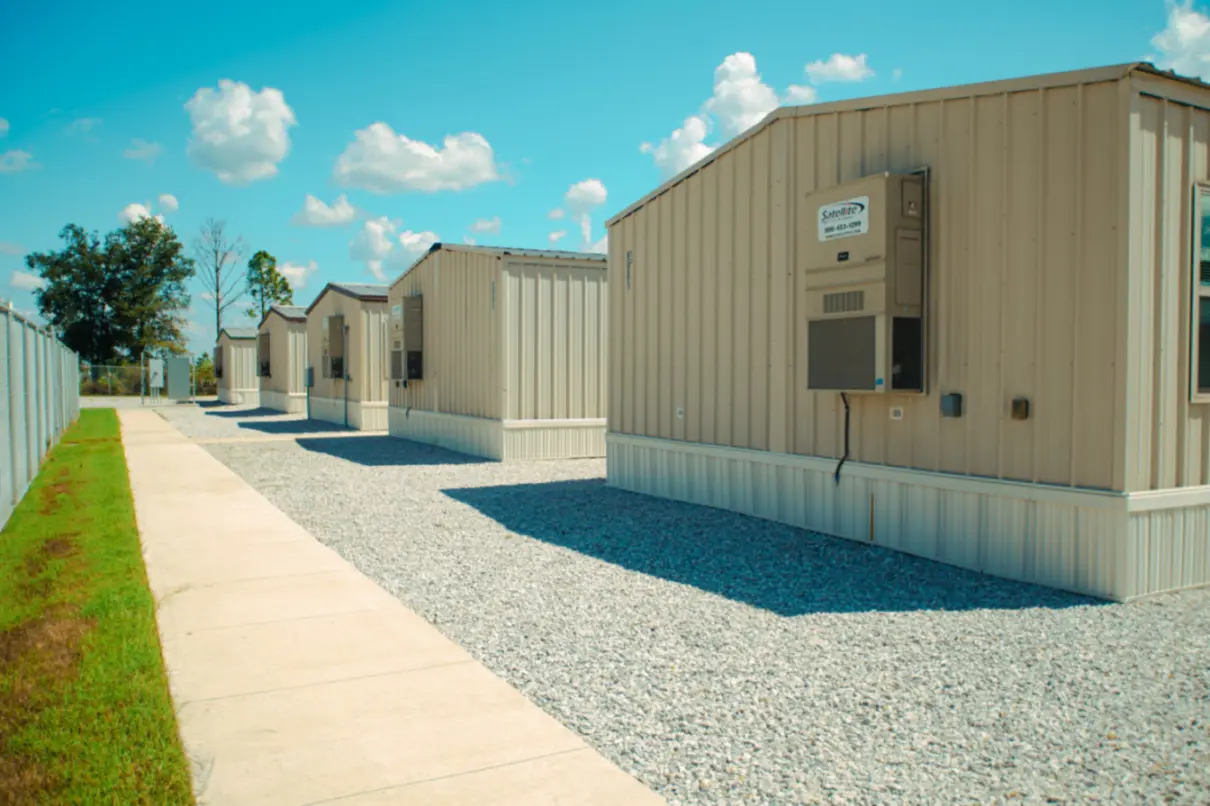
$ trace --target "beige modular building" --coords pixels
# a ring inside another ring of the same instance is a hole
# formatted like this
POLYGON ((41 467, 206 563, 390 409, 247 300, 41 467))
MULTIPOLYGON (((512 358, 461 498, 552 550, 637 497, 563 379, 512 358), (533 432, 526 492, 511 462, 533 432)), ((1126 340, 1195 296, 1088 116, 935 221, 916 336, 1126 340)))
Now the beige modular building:
POLYGON ((307 344, 306 309, 299 306, 275 305, 271 306, 259 324, 257 350, 258 372, 260 379, 260 406, 292 414, 306 413, 306 390, 307 344))
POLYGON ((387 286, 378 284, 328 283, 306 310, 308 364, 313 385, 309 391, 310 417, 363 430, 386 430, 387 384, 385 352, 387 333, 387 286))
POLYGON ((223 327, 218 336, 213 359, 216 377, 218 398, 222 403, 257 405, 259 401, 259 383, 257 363, 257 331, 251 328, 223 327))
POLYGON ((1210 583, 1210 87, 1139 63, 1076 72, 775 110, 757 125, 608 221, 611 325, 608 483, 621 488, 730 509, 998 575, 1118 600, 1210 583))
POLYGON ((597 254, 445 244, 437 244, 392 284, 389 295, 391 315, 389 432, 393 435, 497 460, 601 457, 605 451, 607 307, 606 256, 597 254))

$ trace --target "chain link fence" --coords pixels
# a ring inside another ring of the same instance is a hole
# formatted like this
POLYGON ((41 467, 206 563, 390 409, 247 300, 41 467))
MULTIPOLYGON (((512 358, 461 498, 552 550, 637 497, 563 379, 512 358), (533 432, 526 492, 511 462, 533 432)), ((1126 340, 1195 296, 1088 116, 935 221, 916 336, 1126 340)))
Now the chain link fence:
POLYGON ((80 382, 79 391, 82 396, 139 396, 145 391, 146 370, 144 366, 134 365, 95 365, 83 364, 80 368, 80 382))
POLYGON ((0 306, 0 528, 4 525, 36 475, 45 456, 79 414, 79 387, 76 381, 78 356, 56 340, 52 333, 5 306, 0 306))

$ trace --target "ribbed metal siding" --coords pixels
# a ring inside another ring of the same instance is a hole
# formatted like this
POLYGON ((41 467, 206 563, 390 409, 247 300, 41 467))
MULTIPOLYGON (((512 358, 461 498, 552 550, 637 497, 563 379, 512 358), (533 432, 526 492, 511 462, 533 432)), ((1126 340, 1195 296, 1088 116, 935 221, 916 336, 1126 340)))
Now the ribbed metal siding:
POLYGON ((261 391, 272 391, 284 394, 300 394, 305 392, 305 369, 307 365, 306 342, 306 327, 304 323, 290 321, 276 314, 271 314, 259 330, 261 334, 268 333, 270 337, 270 377, 260 379, 261 391))
POLYGON ((880 171, 930 170, 929 397, 852 397, 851 456, 871 463, 1085 487, 1122 489, 1125 481, 1123 412, 1119 396, 1125 338, 1118 292, 1127 268, 1118 237, 1126 193, 1120 165, 1126 133, 1119 82, 1101 82, 780 119, 610 227, 610 280, 614 297, 611 432, 835 458, 843 449, 843 409, 838 395, 806 391, 806 325, 798 276, 815 223, 807 206, 796 203, 807 193, 880 171), (941 392, 962 392, 966 417, 942 420, 938 400, 941 392), (1009 420, 1008 402, 1017 395, 1031 399, 1031 419, 1009 420), (903 420, 890 420, 890 407, 903 407, 903 420))
POLYGON ((1190 353, 1193 192, 1195 182, 1210 179, 1210 112, 1170 101, 1135 94, 1130 113, 1130 248, 1129 327, 1131 338, 1128 365, 1132 371, 1125 391, 1128 396, 1127 490, 1149 490, 1210 484, 1210 404, 1189 402, 1190 353))
POLYGON ((351 401, 382 401, 386 399, 387 389, 382 347, 387 307, 385 302, 362 301, 336 292, 328 292, 307 317, 307 343, 308 365, 314 368, 313 398, 343 399, 345 392, 342 380, 322 377, 323 333, 323 318, 342 314, 349 328, 348 351, 345 361, 353 380, 349 383, 348 396, 351 401))
POLYGON ((359 401, 383 403, 389 399, 389 368, 387 347, 388 333, 388 308, 386 303, 362 303, 360 311, 354 318, 355 325, 350 329, 351 339, 355 334, 358 354, 353 357, 360 370, 360 377, 355 377, 350 397, 359 401))
POLYGON ((218 387, 222 389, 242 391, 259 389, 257 355, 257 343, 255 339, 245 339, 233 340, 224 335, 218 340, 218 347, 223 350, 223 377, 218 380, 218 387))
POLYGON ((506 418, 519 420, 604 418, 607 406, 608 372, 607 338, 608 316, 607 272, 601 268, 513 261, 504 266, 504 297, 506 308, 504 341, 507 346, 505 377, 506 418))
POLYGON ((499 260, 495 255, 450 251, 440 251, 430 255, 398 281, 389 292, 389 307, 398 304, 402 298, 419 292, 424 296, 423 380, 409 382, 406 389, 391 384, 390 393, 391 406, 469 416, 499 419, 501 415, 500 322, 499 260))

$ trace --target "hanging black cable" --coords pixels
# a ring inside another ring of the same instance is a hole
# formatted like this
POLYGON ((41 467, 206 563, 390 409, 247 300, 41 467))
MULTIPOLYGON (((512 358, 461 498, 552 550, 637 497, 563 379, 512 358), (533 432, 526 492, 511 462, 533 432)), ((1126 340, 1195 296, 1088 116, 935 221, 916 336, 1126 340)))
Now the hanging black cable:
POLYGON ((845 414, 844 419, 844 451, 834 473, 834 481, 835 485, 839 486, 841 469, 849 457, 850 443, 850 407, 846 393, 842 392, 840 394, 844 407, 845 414))

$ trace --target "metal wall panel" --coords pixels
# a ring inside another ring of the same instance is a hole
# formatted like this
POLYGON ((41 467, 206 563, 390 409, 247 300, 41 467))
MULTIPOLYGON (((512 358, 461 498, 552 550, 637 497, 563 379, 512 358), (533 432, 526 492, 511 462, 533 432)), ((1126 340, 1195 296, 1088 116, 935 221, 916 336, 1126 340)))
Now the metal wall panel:
POLYGON ((391 286, 389 305, 394 306, 405 296, 421 293, 424 298, 424 378, 391 389, 391 406, 489 419, 602 419, 607 405, 608 376, 606 271, 596 262, 588 267, 564 260, 510 257, 443 249, 426 257, 391 286))
POLYGON ((1191 290, 1192 286, 1193 196, 1195 183, 1210 180, 1210 111, 1152 96, 1133 94, 1130 112, 1130 190, 1129 227, 1131 272, 1128 294, 1128 327, 1132 336, 1127 364, 1131 373, 1126 393, 1128 447, 1127 490, 1157 490, 1210 484, 1210 404, 1190 402, 1191 290))
POLYGON ((47 331, 42 330, 7 308, 0 308, 0 528, 6 523, 37 473, 47 453, 57 443, 67 426, 79 417, 79 360, 47 331))
POLYGON ((401 303, 402 298, 420 293, 423 297, 423 379, 409 381, 406 388, 391 383, 390 396, 391 406, 467 416, 500 419, 502 408, 500 358, 504 351, 501 339, 500 259, 496 255, 443 250, 430 254, 393 284, 389 293, 389 308, 401 303))
POLYGON ((605 267, 583 267, 565 263, 511 260, 504 266, 502 277, 505 352, 500 370, 503 377, 504 419, 521 420, 603 419, 607 407, 608 356, 607 352, 608 304, 605 267))
POLYGON ((257 355, 257 341, 253 339, 232 339, 223 333, 217 343, 217 347, 223 350, 223 377, 218 379, 217 386, 220 394, 227 392, 242 392, 258 390, 259 386, 257 355))
POLYGON ((349 348, 344 360, 353 380, 349 383, 348 396, 350 401, 380 402, 386 399, 387 392, 386 371, 382 349, 385 337, 387 302, 362 301, 335 291, 328 291, 307 316, 306 341, 307 366, 314 367, 314 387, 311 393, 313 398, 344 399, 343 381, 338 378, 323 378, 322 361, 324 336, 323 319, 328 316, 343 315, 349 328, 349 348))
POLYGON ((1126 141, 1124 97, 1117 81, 1027 88, 984 95, 884 103, 872 107, 779 118, 611 224, 609 273, 613 299, 610 432, 835 458, 842 453, 844 412, 839 395, 806 389, 807 336, 800 268, 816 225, 804 195, 876 172, 930 168, 927 396, 852 396, 850 450, 854 461, 987 477, 1103 489, 1124 490, 1126 441, 1120 421, 1126 339, 1119 288, 1126 282, 1127 262, 1119 241, 1127 186, 1114 169, 1126 141), (942 419, 938 399, 945 391, 964 394, 965 417, 942 419), (1021 422, 1009 418, 1009 400, 1019 395, 1031 400, 1031 417, 1021 422), (890 420, 891 407, 903 408, 903 419, 890 420))
POLYGON ((270 350, 270 377, 261 377, 260 382, 261 391, 275 392, 284 395, 305 394, 305 369, 307 365, 306 342, 306 322, 291 321, 272 311, 259 329, 260 334, 269 334, 270 350))

